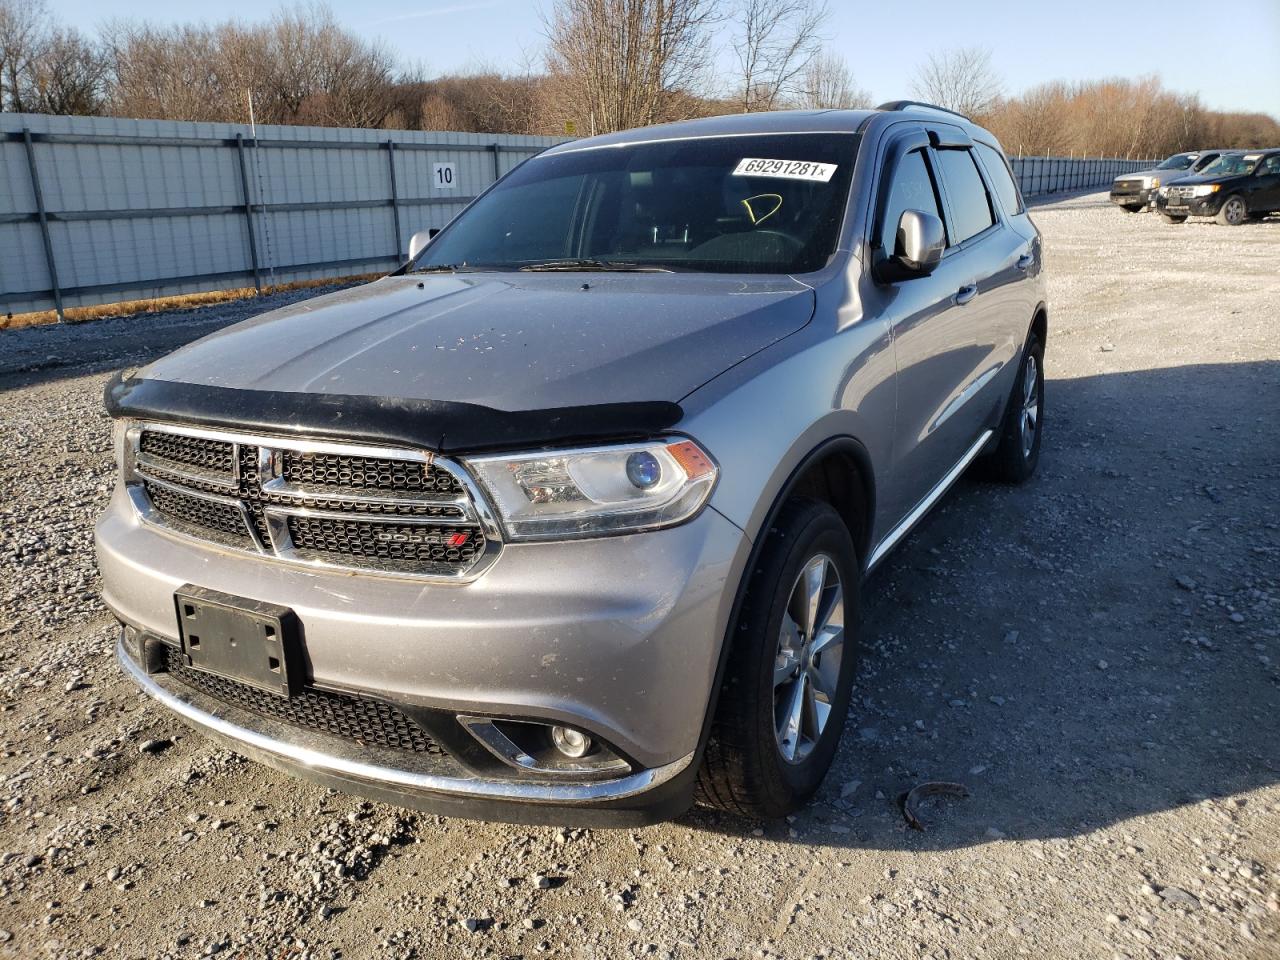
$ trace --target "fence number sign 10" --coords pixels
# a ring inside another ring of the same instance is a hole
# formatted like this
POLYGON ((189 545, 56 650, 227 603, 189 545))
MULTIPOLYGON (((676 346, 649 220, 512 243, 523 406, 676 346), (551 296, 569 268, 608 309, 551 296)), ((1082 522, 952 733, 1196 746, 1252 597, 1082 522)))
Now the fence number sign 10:
POLYGON ((438 162, 434 164, 432 184, 436 189, 445 190, 457 189, 457 179, 454 163, 438 162))

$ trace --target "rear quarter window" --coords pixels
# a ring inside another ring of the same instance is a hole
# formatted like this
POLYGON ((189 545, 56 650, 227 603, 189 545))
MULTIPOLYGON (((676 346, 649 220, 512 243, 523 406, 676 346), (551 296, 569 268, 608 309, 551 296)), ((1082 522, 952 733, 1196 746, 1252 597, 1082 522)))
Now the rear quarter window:
POLYGON ((977 151, 982 159, 993 187, 1005 211, 1011 216, 1024 212, 1019 192, 1015 184, 1004 156, 997 150, 983 143, 977 143, 977 151))

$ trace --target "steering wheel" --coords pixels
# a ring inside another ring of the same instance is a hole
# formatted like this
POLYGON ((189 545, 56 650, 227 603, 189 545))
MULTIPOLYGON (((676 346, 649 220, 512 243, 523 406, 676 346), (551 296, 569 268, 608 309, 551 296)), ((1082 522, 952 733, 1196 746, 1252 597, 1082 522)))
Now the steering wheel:
POLYGON ((778 241, 792 254, 800 254, 804 248, 803 243, 788 233, 774 228, 764 228, 762 229, 753 229, 745 231, 745 235, 757 237, 769 237, 778 241))

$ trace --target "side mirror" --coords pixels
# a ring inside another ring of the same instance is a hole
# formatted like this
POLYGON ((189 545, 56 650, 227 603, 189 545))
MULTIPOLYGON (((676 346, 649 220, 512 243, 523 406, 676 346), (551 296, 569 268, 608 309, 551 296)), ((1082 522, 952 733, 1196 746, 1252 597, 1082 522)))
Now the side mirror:
POLYGON ((415 259, 426 247, 433 238, 440 232, 439 228, 429 228, 428 230, 415 232, 412 236, 409 243, 408 254, 409 261, 415 259))
POLYGON ((909 209, 903 212, 897 225, 895 246, 893 258, 911 276, 926 276, 932 273, 942 258, 946 243, 944 225, 938 217, 921 211, 909 209))

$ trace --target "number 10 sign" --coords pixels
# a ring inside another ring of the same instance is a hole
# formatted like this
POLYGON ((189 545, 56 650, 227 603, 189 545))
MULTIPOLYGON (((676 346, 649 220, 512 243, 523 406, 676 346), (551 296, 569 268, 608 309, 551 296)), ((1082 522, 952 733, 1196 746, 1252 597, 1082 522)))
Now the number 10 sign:
POLYGON ((432 182, 435 189, 442 190, 452 190, 457 188, 456 172, 453 163, 438 162, 434 164, 432 182))

